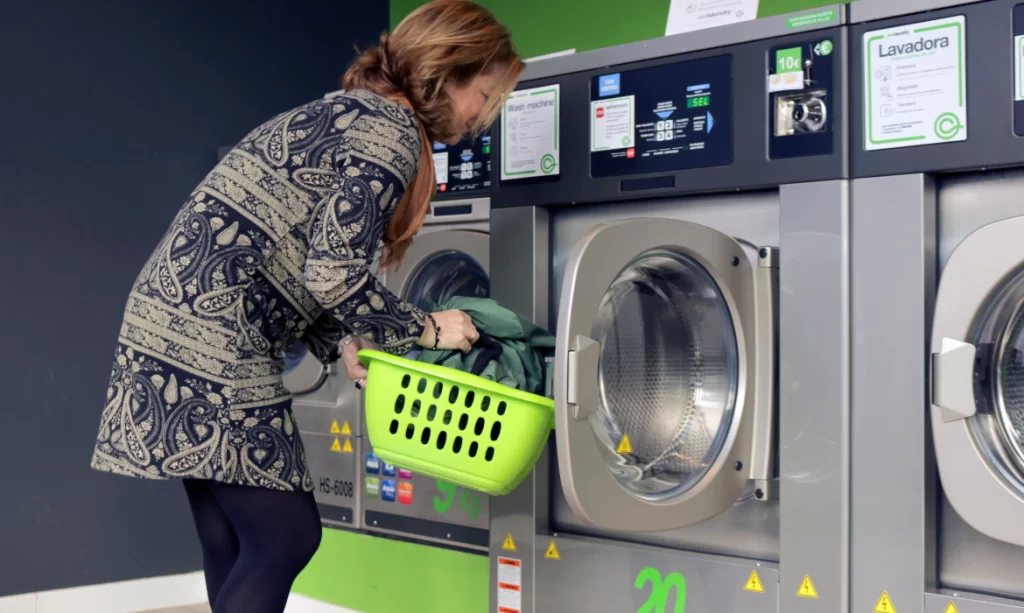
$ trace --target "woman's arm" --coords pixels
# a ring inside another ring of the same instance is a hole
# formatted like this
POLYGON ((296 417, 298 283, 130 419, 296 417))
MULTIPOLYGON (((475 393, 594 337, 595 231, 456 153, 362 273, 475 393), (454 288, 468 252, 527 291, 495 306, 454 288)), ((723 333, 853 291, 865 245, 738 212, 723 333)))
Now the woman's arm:
POLYGON ((390 151, 380 143, 357 142, 357 146, 347 151, 338 170, 339 182, 337 189, 320 203, 312 216, 308 230, 309 249, 304 274, 307 287, 321 305, 355 334, 371 341, 385 351, 395 354, 407 353, 423 335, 426 318, 421 310, 395 296, 372 274, 370 267, 394 209, 404 192, 408 179, 384 158, 390 151), (380 157, 368 153, 375 149, 370 144, 386 154, 380 157))

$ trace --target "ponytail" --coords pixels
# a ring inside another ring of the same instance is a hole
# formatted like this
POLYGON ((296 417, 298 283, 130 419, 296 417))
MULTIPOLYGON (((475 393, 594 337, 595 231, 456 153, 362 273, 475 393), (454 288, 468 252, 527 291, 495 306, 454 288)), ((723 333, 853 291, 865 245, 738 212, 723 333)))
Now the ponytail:
POLYGON ((422 143, 417 171, 395 211, 384 237, 383 270, 396 269, 423 223, 436 187, 432 150, 432 142, 449 142, 461 136, 462 126, 454 126, 451 120, 452 106, 444 87, 447 83, 462 85, 495 66, 503 69, 498 88, 500 94, 492 97, 474 129, 474 135, 479 134, 497 119, 503 101, 513 89, 525 66, 514 50, 509 32, 489 11, 469 0, 435 0, 418 8, 402 21, 392 34, 382 33, 378 46, 364 51, 357 57, 342 79, 342 87, 348 91, 364 89, 404 105, 413 111, 419 124, 422 143))

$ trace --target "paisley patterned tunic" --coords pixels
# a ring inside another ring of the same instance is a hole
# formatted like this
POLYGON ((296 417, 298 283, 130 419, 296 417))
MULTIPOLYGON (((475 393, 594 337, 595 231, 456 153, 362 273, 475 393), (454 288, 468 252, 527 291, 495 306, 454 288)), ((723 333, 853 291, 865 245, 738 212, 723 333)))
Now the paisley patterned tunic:
POLYGON ((305 105, 276 117, 246 136, 214 169, 188 199, 134 283, 126 308, 92 464, 96 470, 151 479, 193 478, 289 491, 312 491, 304 450, 291 410, 291 397, 282 384, 283 351, 299 338, 324 363, 338 359, 337 343, 346 332, 364 336, 391 353, 406 353, 423 331, 425 314, 391 294, 369 270, 395 208, 416 170, 422 143, 415 118, 407 108, 367 92, 351 92, 305 105))

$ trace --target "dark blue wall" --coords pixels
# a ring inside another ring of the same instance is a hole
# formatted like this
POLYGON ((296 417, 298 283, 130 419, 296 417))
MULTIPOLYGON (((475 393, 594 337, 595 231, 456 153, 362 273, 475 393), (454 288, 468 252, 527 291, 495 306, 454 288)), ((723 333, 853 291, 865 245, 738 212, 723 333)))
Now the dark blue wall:
POLYGON ((0 595, 193 571, 202 565, 181 484, 149 482, 94 473, 88 468, 124 304, 132 281, 184 199, 215 163, 218 146, 233 144, 263 120, 334 89, 357 44, 365 48, 387 27, 387 0, 182 0, 0 1, 0 343, 0 595))

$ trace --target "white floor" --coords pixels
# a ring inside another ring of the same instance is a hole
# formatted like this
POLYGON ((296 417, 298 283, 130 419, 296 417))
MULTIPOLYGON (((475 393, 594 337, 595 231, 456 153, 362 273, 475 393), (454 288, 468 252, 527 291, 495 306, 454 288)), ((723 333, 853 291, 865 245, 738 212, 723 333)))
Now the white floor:
MULTIPOLYGON (((97 585, 4 597, 0 597, 0 613, 211 613, 206 601, 205 586, 202 573, 189 574, 97 585)), ((293 594, 288 603, 285 613, 359 613, 354 611, 293 594)))

